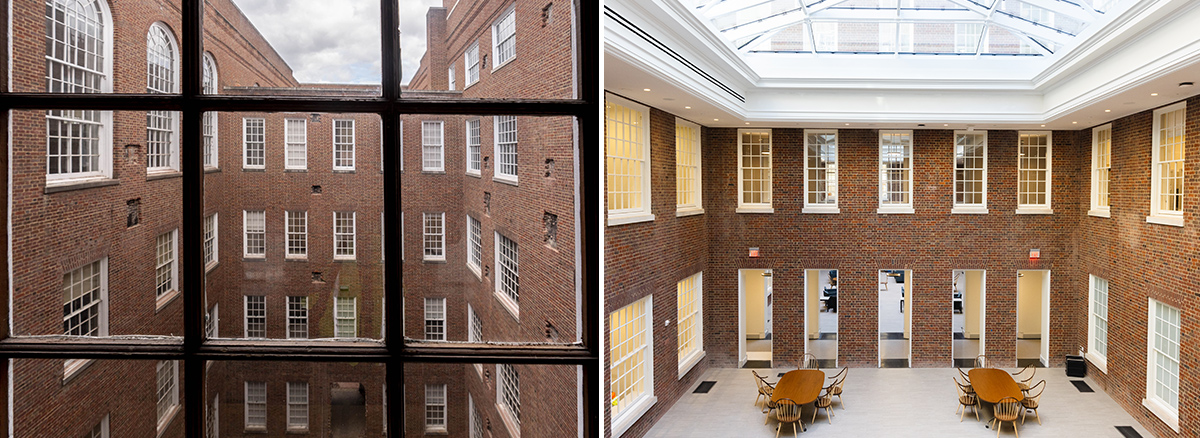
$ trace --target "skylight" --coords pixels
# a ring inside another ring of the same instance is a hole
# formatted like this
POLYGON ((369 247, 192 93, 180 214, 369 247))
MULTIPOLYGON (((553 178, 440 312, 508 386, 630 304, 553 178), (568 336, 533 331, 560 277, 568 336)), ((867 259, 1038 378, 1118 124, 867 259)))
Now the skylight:
POLYGON ((679 0, 740 53, 803 53, 939 55, 975 55, 1040 57, 1054 54, 1073 46, 1076 38, 1085 28, 1107 19, 1106 14, 1114 0, 679 0))

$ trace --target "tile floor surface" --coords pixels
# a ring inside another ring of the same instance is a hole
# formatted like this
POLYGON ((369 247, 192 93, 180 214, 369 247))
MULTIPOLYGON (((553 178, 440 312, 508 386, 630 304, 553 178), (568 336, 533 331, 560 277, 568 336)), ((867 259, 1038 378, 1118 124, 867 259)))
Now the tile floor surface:
MULTIPOLYGON (((981 437, 996 437, 997 431, 987 428, 970 413, 960 422, 957 413, 957 394, 951 378, 959 373, 952 368, 892 369, 850 368, 844 389, 845 410, 835 398, 832 424, 828 422, 824 409, 818 414, 815 425, 808 423, 814 413, 810 403, 802 414, 807 431, 799 434, 803 437, 981 437)), ((767 426, 760 407, 754 405, 756 390, 750 369, 711 368, 700 381, 717 381, 707 394, 692 393, 692 387, 648 432, 647 437, 774 437, 776 423, 773 412, 767 426)), ((1123 437, 1114 426, 1132 426, 1145 438, 1153 436, 1089 379, 1085 379, 1097 392, 1081 393, 1072 385, 1063 368, 1042 368, 1037 370, 1037 380, 1045 379, 1048 385, 1041 399, 1041 425, 1030 415, 1026 422, 1017 426, 1020 437, 1034 438, 1043 437, 1123 437)), ((1006 423, 999 436, 1015 437, 1012 426, 1006 423)), ((776 382, 780 373, 791 369, 772 369, 768 381, 776 382)), ((791 425, 785 427, 780 436, 791 436, 791 425)), ((838 369, 825 369, 827 377, 833 375, 838 369)))

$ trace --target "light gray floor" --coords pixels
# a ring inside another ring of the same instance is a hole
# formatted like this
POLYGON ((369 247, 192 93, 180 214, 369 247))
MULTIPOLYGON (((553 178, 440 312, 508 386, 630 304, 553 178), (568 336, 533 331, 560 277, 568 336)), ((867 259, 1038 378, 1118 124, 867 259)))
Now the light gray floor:
MULTIPOLYGON (((822 409, 814 426, 809 423, 813 413, 811 405, 804 410, 802 417, 808 430, 799 434, 806 437, 995 437, 996 430, 987 429, 969 412, 961 423, 957 413, 957 394, 951 378, 957 375, 955 368, 891 369, 851 368, 844 387, 845 410, 835 398, 831 425, 822 409)), ((749 369, 712 368, 700 380, 717 382, 708 394, 696 394, 691 387, 648 433, 646 437, 774 437, 777 423, 773 413, 767 426, 760 407, 754 405, 756 389, 749 369)), ((1070 383, 1062 367, 1038 371, 1038 379, 1047 379, 1047 385, 1039 411, 1042 421, 1040 426, 1031 414, 1024 425, 1016 423, 1020 437, 1122 437, 1114 426, 1133 426, 1144 438, 1153 436, 1092 382, 1088 381, 1099 392, 1081 393, 1070 383)), ((1012 425, 1005 423, 1000 436, 1014 437, 1012 425)), ((770 371, 768 380, 775 382, 784 368, 770 371)), ((792 428, 788 425, 780 436, 790 436, 792 428)), ((824 370, 829 377, 838 370, 824 370)))

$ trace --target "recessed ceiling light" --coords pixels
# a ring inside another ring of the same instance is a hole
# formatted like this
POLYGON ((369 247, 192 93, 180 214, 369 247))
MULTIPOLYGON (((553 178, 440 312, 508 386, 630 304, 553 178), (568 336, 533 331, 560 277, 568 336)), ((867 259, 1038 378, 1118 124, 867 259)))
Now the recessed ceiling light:
POLYGON ((714 118, 713 120, 715 121, 719 121, 719 119, 714 118))
POLYGON ((943 126, 948 126, 948 124, 943 124, 943 126))
POLYGON ((1072 124, 1077 124, 1078 122, 1077 121, 1073 121, 1072 124))
POLYGON ((1105 112, 1107 113, 1112 111, 1110 109, 1106 109, 1105 112))
POLYGON ((1183 88, 1190 87, 1194 85, 1193 82, 1181 82, 1180 84, 1179 82, 1179 87, 1183 88))
POLYGON ((691 107, 689 106, 685 106, 685 109, 691 109, 691 107))
POLYGON ((652 90, 648 88, 644 88, 643 91, 648 92, 652 90))
POLYGON ((1044 127, 1047 125, 1043 124, 1039 126, 1044 127))
POLYGON ((750 122, 745 122, 746 125, 750 125, 750 122))
POLYGON ((1151 93, 1151 96, 1158 96, 1158 93, 1151 93))
POLYGON ((849 126, 850 124, 849 123, 845 123, 845 126, 849 126))

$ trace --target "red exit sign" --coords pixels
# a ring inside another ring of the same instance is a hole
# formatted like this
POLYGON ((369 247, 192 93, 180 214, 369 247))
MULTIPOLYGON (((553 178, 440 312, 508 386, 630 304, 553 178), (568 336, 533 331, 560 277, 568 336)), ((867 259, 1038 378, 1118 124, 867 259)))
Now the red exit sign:
POLYGON ((1029 257, 1031 260, 1035 260, 1040 258, 1040 249, 1031 249, 1029 252, 1029 257))
POLYGON ((755 247, 751 248, 749 248, 749 257, 754 258, 760 257, 759 256, 759 248, 755 247))

